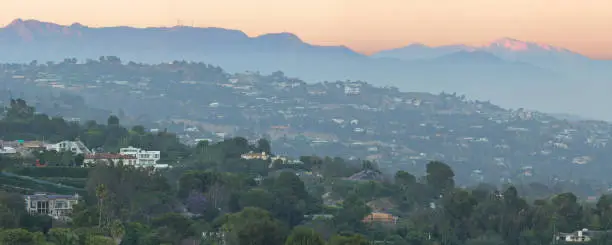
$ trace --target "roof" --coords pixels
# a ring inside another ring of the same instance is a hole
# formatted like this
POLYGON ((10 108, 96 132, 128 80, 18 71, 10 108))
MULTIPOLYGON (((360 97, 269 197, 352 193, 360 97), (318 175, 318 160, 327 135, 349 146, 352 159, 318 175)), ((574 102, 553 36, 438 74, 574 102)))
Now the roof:
POLYGON ((85 159, 96 159, 100 160, 105 159, 138 159, 134 156, 120 154, 106 153, 97 153, 95 154, 89 154, 85 156, 85 159))
POLYGON ((386 213, 374 212, 375 213, 371 213, 369 216, 374 219, 393 219, 394 216, 390 214, 386 213))
POLYGON ((353 180, 367 180, 378 181, 383 179, 383 177, 381 173, 376 171, 370 170, 363 170, 363 171, 356 173, 349 177, 344 179, 353 180))
POLYGON ((38 194, 30 195, 25 195, 26 198, 38 200, 44 200, 63 199, 77 199, 80 197, 77 195, 64 195, 52 194, 36 193, 38 194))
POLYGON ((44 143, 40 141, 26 141, 28 142, 24 142, 22 145, 25 147, 31 148, 36 147, 43 147, 44 145, 44 143))
POLYGON ((370 214, 363 219, 364 222, 373 221, 387 221, 385 222, 395 221, 398 217, 392 215, 392 214, 378 212, 374 212, 370 214))
POLYGON ((240 156, 247 157, 264 157, 268 155, 264 152, 260 153, 256 153, 251 152, 243 154, 240 156))

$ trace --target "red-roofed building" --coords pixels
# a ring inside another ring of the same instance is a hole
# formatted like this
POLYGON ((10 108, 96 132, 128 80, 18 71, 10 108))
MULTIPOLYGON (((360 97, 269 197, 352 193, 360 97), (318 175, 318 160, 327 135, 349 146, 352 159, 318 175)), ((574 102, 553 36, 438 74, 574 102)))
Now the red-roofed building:
POLYGON ((378 223, 393 224, 397 224, 397 222, 399 218, 397 216, 393 216, 392 214, 378 212, 374 212, 366 216, 362 221, 362 222, 367 223, 378 223))

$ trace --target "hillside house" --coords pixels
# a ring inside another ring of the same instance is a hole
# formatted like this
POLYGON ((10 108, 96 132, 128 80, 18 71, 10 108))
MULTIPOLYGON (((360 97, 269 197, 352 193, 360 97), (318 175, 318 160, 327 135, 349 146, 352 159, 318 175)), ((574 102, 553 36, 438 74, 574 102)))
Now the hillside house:
POLYGON ((610 231, 601 231, 593 230, 584 229, 570 233, 559 233, 555 235, 555 240, 558 241, 570 243, 587 243, 595 239, 597 239, 607 234, 610 234, 610 231))
POLYGON ((91 150, 88 149, 81 141, 77 140, 78 141, 63 141, 53 144, 49 144, 45 145, 46 150, 50 151, 53 150, 59 152, 65 151, 69 151, 75 154, 92 154, 91 150))
POLYGON ((26 141, 21 143, 21 147, 28 150, 41 150, 46 148, 45 145, 45 143, 41 141, 26 141))
POLYGON ((26 209, 30 214, 43 214, 48 215, 55 219, 62 220, 68 220, 69 216, 72 211, 74 205, 78 204, 79 200, 79 194, 71 195, 60 195, 41 193, 37 193, 33 195, 28 195, 24 196, 25 201, 26 209))
POLYGON ((136 158, 136 162, 134 165, 146 167, 144 166, 155 166, 160 159, 160 155, 161 155, 160 151, 148 151, 133 147, 129 147, 125 148, 121 148, 119 154, 124 155, 130 156, 136 158))
POLYGON ((264 152, 258 153, 251 152, 243 154, 241 156, 242 159, 251 160, 259 159, 260 160, 267 160, 271 157, 269 155, 264 152))
POLYGON ((362 222, 367 223, 373 223, 392 224, 396 224, 400 217, 394 216, 391 214, 379 212, 374 212, 366 216, 362 221, 362 222))
POLYGON ((121 163, 125 165, 137 165, 137 158, 133 156, 129 155, 118 154, 108 153, 96 153, 94 154, 89 154, 85 155, 84 161, 83 163, 83 167, 89 166, 93 166, 98 163, 114 164, 115 165, 121 163))
POLYGON ((9 146, 1 146, 0 144, 0 154, 16 154, 17 152, 18 151, 14 148, 9 146))

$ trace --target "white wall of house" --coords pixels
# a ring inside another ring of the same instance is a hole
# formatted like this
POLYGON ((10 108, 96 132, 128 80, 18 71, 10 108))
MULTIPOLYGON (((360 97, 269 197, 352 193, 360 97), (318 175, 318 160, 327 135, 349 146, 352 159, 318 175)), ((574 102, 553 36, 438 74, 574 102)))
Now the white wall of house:
POLYGON ((119 153, 123 155, 126 155, 131 156, 136 158, 136 165, 143 166, 153 166, 157 164, 157 163, 160 159, 161 152, 159 151, 148 151, 133 147, 129 147, 125 148, 121 148, 119 153))
POLYGON ((74 153, 75 154, 91 154, 91 152, 82 142, 78 141, 63 141, 53 144, 48 144, 45 146, 46 150, 54 150, 58 152, 65 151, 69 151, 74 153))
POLYGON ((74 205, 78 204, 79 200, 79 194, 72 195, 52 195, 41 193, 37 194, 24 196, 25 202, 25 206, 27 211, 32 214, 43 214, 48 215, 56 219, 67 219, 72 211, 74 205))
POLYGON ((0 154, 16 154, 17 152, 17 150, 15 148, 6 146, 4 147, 0 147, 0 154))
POLYGON ((137 159, 134 159, 122 157, 102 158, 101 158, 86 156, 83 162, 83 167, 91 166, 95 166, 98 162, 111 163, 117 166, 120 162, 124 165, 131 165, 136 166, 137 164, 137 159))

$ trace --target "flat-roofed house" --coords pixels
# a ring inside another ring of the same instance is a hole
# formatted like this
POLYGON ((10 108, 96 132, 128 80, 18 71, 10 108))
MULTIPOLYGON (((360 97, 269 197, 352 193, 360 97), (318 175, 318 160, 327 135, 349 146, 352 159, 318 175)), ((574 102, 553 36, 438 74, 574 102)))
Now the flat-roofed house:
POLYGON ((137 165, 137 158, 133 156, 129 155, 118 154, 108 153, 97 153, 85 155, 83 167, 89 166, 93 166, 99 162, 102 162, 107 164, 111 163, 115 165, 121 163, 125 165, 137 165))
POLYGON ((24 196, 26 206, 26 210, 31 214, 41 214, 48 215, 55 219, 62 220, 67 220, 72 211, 74 205, 76 205, 79 201, 79 194, 71 195, 61 195, 42 193, 37 193, 33 195, 28 195, 24 196))

